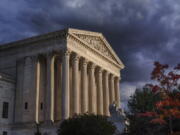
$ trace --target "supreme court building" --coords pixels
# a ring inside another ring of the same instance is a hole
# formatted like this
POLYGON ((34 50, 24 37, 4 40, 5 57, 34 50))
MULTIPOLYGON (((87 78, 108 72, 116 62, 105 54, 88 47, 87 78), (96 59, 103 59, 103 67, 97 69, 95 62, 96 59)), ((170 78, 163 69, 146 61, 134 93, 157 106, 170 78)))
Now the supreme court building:
POLYGON ((109 116, 109 105, 114 102, 120 107, 120 92, 119 87, 121 78, 120 71, 125 67, 104 37, 101 33, 87 31, 74 29, 69 28, 62 30, 10 43, 0 46, 0 135, 33 135, 36 130, 36 126, 35 123, 40 123, 40 130, 43 135, 55 135, 60 122, 64 119, 71 117, 75 114, 90 113, 105 115, 109 116))

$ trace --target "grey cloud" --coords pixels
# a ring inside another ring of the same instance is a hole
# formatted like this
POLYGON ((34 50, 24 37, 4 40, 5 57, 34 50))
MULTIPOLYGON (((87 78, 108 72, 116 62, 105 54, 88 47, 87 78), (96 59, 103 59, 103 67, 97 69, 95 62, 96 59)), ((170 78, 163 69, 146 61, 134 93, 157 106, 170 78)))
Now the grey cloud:
POLYGON ((4 3, 5 8, 3 10, 7 12, 0 13, 1 20, 0 21, 0 31, 1 35, 0 40, 1 43, 48 32, 67 27, 71 27, 102 32, 108 40, 116 52, 125 64, 126 66, 122 74, 123 82, 129 82, 148 81, 150 77, 149 75, 152 69, 153 61, 157 60, 166 63, 175 64, 179 62, 179 52, 180 48, 179 46, 180 42, 178 36, 180 32, 179 25, 180 20, 178 16, 180 12, 180 2, 173 0, 158 0, 160 1, 152 0, 123 0, 119 1, 115 0, 103 0, 99 1, 95 0, 71 0, 67 1, 63 0, 37 0, 39 1, 31 0, 25 0, 27 1, 18 0, 18 4, 11 4, 11 9, 8 8, 8 3, 13 3, 13 0, 9 0, 9 2, 4 3))

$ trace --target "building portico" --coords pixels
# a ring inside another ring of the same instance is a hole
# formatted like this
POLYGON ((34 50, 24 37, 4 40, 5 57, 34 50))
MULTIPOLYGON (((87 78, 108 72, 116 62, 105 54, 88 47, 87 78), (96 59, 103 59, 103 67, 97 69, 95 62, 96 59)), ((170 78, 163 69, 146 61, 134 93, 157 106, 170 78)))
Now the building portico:
POLYGON ((24 126, 19 126, 34 123, 56 123, 67 118, 72 117, 76 114, 91 113, 109 116, 109 105, 115 102, 120 108, 120 93, 119 86, 121 77, 119 72, 125 67, 117 56, 109 44, 105 39, 101 33, 92 32, 74 29, 66 29, 64 30, 35 37, 1 46, 0 49, 0 72, 8 73, 16 78, 15 109, 14 120, 12 123, 12 129, 16 135, 20 132, 25 129, 24 126), (4 68, 12 65, 13 68, 9 71, 4 68), (6 57, 8 61, 4 62, 4 57, 6 57))

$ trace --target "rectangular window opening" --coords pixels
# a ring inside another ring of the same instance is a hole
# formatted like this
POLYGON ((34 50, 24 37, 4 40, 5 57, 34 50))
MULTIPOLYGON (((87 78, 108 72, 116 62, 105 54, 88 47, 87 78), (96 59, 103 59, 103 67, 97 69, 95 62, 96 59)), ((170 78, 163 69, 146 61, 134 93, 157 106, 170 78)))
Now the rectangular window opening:
POLYGON ((29 103, 25 102, 25 110, 29 109, 28 108, 28 104, 29 103))
POLYGON ((8 135, 7 131, 3 131, 3 135, 8 135))
POLYGON ((9 104, 8 102, 3 102, 3 107, 2 114, 2 118, 6 118, 7 119, 8 118, 9 104))
POLYGON ((40 106, 41 110, 43 110, 43 104, 42 102, 40 106))

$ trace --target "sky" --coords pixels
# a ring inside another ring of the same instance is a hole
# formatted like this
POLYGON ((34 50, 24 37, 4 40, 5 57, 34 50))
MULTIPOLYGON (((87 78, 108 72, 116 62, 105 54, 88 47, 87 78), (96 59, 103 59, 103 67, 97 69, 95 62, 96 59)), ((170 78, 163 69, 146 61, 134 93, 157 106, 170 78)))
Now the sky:
POLYGON ((136 88, 140 88, 146 83, 150 81, 150 74, 153 68, 153 62, 158 61, 164 64, 175 65, 180 62, 180 0, 0 0, 0 44, 1 44, 29 37, 45 33, 58 30, 69 27, 99 32, 103 33, 110 44, 125 65, 125 69, 122 70, 121 93, 122 106, 125 107, 129 96, 132 95, 136 88))

